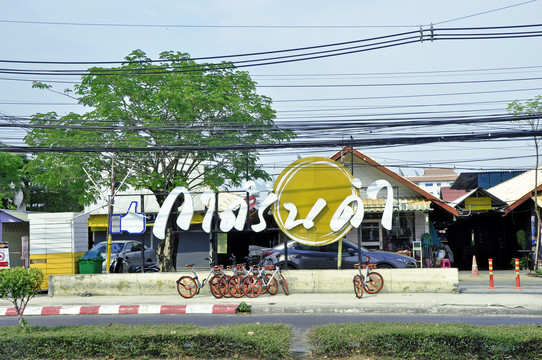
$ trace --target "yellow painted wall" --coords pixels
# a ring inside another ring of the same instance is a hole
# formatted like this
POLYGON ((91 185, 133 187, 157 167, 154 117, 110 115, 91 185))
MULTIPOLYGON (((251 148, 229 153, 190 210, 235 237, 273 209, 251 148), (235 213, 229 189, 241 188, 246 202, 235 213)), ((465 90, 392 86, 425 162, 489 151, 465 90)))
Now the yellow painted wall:
POLYGON ((30 268, 38 268, 44 273, 44 280, 41 285, 41 289, 48 289, 49 276, 54 275, 70 275, 79 273, 79 268, 78 259, 83 256, 86 252, 77 252, 73 253, 61 253, 39 254, 32 254, 29 256, 30 262, 30 268))

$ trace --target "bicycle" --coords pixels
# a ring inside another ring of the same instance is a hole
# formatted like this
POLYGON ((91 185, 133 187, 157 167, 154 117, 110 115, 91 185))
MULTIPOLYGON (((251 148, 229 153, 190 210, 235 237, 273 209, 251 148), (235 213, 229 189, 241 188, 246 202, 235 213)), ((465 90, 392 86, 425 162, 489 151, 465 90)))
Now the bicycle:
POLYGON ((245 295, 243 288, 243 282, 246 277, 251 275, 251 270, 246 268, 245 264, 239 264, 235 266, 237 271, 234 276, 233 274, 228 282, 228 289, 231 295, 236 298, 240 298, 245 295))
POLYGON ((227 298, 231 298, 232 296, 229 289, 229 280, 230 280, 232 276, 234 276, 238 275, 239 267, 236 263, 236 258, 234 254, 232 254, 229 260, 232 262, 232 265, 228 265, 227 268, 228 270, 232 270, 232 275, 225 274, 220 278, 219 285, 218 284, 219 291, 222 295, 223 297, 227 298))
POLYGON ((257 296, 261 293, 263 285, 261 279, 260 270, 258 266, 255 265, 250 267, 248 272, 245 276, 242 281, 242 290, 246 296, 253 298, 257 296))
POLYGON ((366 263, 362 264, 354 264, 354 267, 359 270, 359 275, 355 275, 353 279, 354 287, 354 291, 357 297, 360 298, 363 296, 363 290, 370 294, 375 294, 379 292, 382 288, 384 283, 382 276, 378 273, 371 270, 376 268, 376 264, 369 264, 370 259, 367 257, 366 263), (365 269, 365 274, 363 274, 362 269, 365 269))
POLYGON ((176 281, 178 293, 185 298, 191 298, 195 295, 199 293, 202 287, 204 287, 206 283, 208 283, 212 293, 216 298, 220 298, 223 296, 219 289, 219 282, 220 278, 224 275, 223 271, 223 266, 212 266, 206 278, 200 283, 199 278, 194 268, 195 264, 189 264, 185 267, 192 270, 194 276, 187 276, 189 275, 182 276, 176 281))
MULTIPOLYGON (((258 270, 256 266, 250 266, 247 268, 245 264, 239 264, 234 267, 234 274, 230 278, 227 283, 227 288, 230 294, 234 297, 239 298, 245 295, 249 297, 255 297, 260 294, 261 288, 261 284, 257 281, 256 274, 258 270), (244 281, 248 278, 246 287, 244 284, 244 281)), ((220 287, 224 293, 225 290, 225 286, 221 283, 220 287)), ((251 258, 247 256, 248 257, 245 258, 248 262, 251 258)))
POLYGON ((287 282, 282 274, 279 266, 271 265, 262 266, 258 276, 262 284, 262 293, 263 289, 271 295, 276 295, 278 291, 278 283, 280 283, 282 288, 285 295, 289 295, 289 290, 287 282), (267 273, 268 270, 273 272, 271 273, 267 273))

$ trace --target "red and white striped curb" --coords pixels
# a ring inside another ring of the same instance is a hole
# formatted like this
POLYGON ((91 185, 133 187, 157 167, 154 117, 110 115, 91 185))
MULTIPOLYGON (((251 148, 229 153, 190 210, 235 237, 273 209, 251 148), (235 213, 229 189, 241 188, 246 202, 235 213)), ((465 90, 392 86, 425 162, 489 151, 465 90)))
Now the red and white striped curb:
MULTIPOLYGON (((34 307, 30 306, 25 309, 23 315, 27 316, 32 315, 107 315, 112 314, 116 315, 123 314, 235 314, 238 306, 222 304, 222 305, 203 304, 201 305, 100 305, 70 306, 52 306, 34 307)), ((17 316, 15 308, 0 307, 0 316, 17 316)))

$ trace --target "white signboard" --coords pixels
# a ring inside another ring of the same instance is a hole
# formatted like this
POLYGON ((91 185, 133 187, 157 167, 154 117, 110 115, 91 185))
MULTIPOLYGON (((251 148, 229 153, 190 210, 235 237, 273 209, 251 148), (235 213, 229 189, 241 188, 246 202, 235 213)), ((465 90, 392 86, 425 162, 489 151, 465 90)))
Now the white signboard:
POLYGON ((29 240, 28 236, 25 236, 21 237, 21 258, 25 267, 28 266, 29 262, 29 240))
POLYGON ((146 226, 146 218, 144 213, 138 213, 137 211, 138 201, 132 201, 126 214, 122 216, 120 215, 111 215, 110 221, 111 227, 110 234, 119 234, 123 232, 126 232, 130 234, 141 234, 145 232, 146 226))
POLYGON ((0 268, 5 268, 9 267, 9 252, 8 243, 6 242, 1 242, 0 245, 0 268))

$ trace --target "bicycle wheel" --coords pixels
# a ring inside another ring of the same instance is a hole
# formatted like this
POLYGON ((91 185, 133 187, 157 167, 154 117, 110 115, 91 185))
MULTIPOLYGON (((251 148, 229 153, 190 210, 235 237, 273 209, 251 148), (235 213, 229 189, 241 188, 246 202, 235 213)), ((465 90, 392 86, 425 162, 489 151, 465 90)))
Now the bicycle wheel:
POLYGON ((215 298, 222 298, 223 296, 220 290, 220 279, 224 276, 220 274, 216 274, 218 275, 213 276, 209 282, 209 286, 212 294, 215 298))
POLYGON ((355 295, 358 297, 356 298, 361 298, 363 295, 363 284, 360 275, 355 275, 353 279, 354 289, 355 295))
POLYGON ((242 286, 244 293, 249 297, 253 298, 259 295, 261 291, 262 287, 262 283, 260 279, 256 276, 255 275, 251 275, 244 278, 242 286))
POLYGON ((236 298, 241 298, 244 294, 242 287, 242 283, 244 277, 240 275, 236 275, 231 277, 228 283, 229 291, 232 296, 236 298))
POLYGON ((222 276, 219 282, 219 290, 224 298, 231 298, 232 296, 229 290, 229 281, 231 277, 230 275, 225 275, 223 276, 222 276))
POLYGON ((382 277, 379 273, 375 272, 372 272, 368 274, 366 282, 364 289, 367 293, 371 294, 375 294, 379 292, 382 288, 383 287, 384 281, 382 277))
POLYGON ((197 284, 195 280, 191 277, 189 276, 182 276, 181 278, 177 280, 177 288, 178 292, 182 297, 186 298, 190 298, 194 296, 196 294, 197 290, 197 284))
POLYGON ((286 294, 284 295, 289 295, 289 289, 286 281, 282 274, 280 276, 279 283, 281 284, 283 291, 286 294))
POLYGON ((264 274, 266 275, 261 278, 260 279, 262 284, 261 285, 261 290, 260 294, 264 294, 268 292, 267 287, 265 284, 267 283, 267 276, 270 274, 264 274))
POLYGON ((265 281, 265 282, 267 285, 265 288, 270 295, 276 295, 278 291, 278 283, 275 277, 271 274, 266 274, 265 281))

